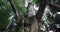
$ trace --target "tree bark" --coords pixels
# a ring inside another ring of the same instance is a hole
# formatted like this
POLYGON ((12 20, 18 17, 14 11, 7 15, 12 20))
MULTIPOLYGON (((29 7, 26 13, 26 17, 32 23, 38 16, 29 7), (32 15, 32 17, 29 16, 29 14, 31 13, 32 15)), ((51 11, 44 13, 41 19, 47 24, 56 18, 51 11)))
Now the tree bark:
POLYGON ((48 0, 39 0, 40 2, 39 9, 37 14, 36 17, 38 21, 38 32, 40 32, 40 28, 41 24, 42 24, 41 19, 43 15, 44 11, 47 1, 48 0))
POLYGON ((10 3, 14 13, 15 13, 17 20, 18 23, 19 21, 19 17, 20 19, 19 13, 17 9, 16 5, 15 5, 13 0, 9 0, 10 3))

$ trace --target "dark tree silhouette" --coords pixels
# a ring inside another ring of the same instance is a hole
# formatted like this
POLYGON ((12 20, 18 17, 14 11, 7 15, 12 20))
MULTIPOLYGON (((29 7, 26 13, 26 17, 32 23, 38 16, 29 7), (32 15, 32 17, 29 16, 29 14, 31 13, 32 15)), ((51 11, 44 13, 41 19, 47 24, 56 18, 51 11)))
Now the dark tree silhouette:
POLYGON ((40 32, 40 28, 42 21, 41 23, 41 19, 43 15, 44 11, 47 1, 48 0, 39 0, 40 2, 39 9, 37 14, 36 17, 38 21, 38 29, 39 27, 38 32, 40 32))

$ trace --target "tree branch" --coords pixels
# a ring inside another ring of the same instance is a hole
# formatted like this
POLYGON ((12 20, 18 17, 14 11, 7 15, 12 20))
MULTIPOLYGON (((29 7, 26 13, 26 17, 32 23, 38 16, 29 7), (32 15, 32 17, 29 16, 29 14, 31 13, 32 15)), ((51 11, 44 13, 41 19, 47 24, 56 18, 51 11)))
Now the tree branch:
POLYGON ((10 3, 12 7, 14 13, 15 13, 17 20, 18 23, 20 19, 19 13, 16 6, 15 5, 13 1, 14 0, 9 0, 10 3))
POLYGON ((17 22, 16 31, 17 32, 19 32, 20 26, 20 18, 19 13, 17 9, 16 5, 15 5, 13 0, 9 0, 10 3, 14 13, 15 13, 16 17, 15 15, 16 19, 16 24, 17 22))

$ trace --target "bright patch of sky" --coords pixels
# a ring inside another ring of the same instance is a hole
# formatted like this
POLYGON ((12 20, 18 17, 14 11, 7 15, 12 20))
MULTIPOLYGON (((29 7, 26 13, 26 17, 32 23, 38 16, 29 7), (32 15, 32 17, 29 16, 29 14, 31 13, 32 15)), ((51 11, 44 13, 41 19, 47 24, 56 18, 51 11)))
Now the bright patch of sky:
POLYGON ((48 31, 51 32, 53 32, 53 30, 48 31))
POLYGON ((38 5, 37 7, 35 3, 34 6, 35 10, 38 10, 39 9, 38 5))
POLYGON ((10 20, 15 16, 13 15, 8 19, 10 20))
POLYGON ((60 12, 57 12, 57 14, 60 14, 60 12))
POLYGON ((26 0, 25 1, 25 7, 29 6, 28 5, 28 1, 26 0))
MULTIPOLYGON (((29 0, 25 0, 25 7, 28 7, 29 0)), ((34 9, 37 10, 39 9, 38 5, 37 7, 35 3, 34 5, 34 9)), ((31 0, 31 1, 32 1, 33 0, 31 0)))

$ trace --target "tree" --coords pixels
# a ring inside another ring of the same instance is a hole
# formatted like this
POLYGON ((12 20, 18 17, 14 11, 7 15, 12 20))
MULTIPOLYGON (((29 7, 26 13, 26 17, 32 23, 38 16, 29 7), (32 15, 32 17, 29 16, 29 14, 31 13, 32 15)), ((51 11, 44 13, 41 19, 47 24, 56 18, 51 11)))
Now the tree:
MULTIPOLYGON (((0 0, 0 9, 1 11, 0 11, 0 14, 1 16, 0 16, 0 28, 3 31, 3 30, 7 30, 8 32, 9 28, 11 28, 10 30, 12 31, 13 30, 15 29, 16 30, 16 32, 22 32, 23 31, 24 32, 24 30, 26 26, 26 29, 28 29, 29 26, 29 31, 28 32, 34 32, 35 31, 36 32, 36 26, 38 30, 37 32, 41 32, 41 29, 40 28, 42 26, 42 21, 41 21, 45 8, 46 5, 49 5, 51 7, 51 10, 53 10, 53 11, 51 11, 52 13, 56 13, 57 11, 56 11, 56 8, 59 11, 60 10, 60 7, 59 5, 58 2, 56 2, 56 0, 0 0), (39 7, 38 12, 36 14, 35 9, 34 9, 35 7, 34 7, 34 4, 39 7), (28 1, 28 6, 27 7, 25 7, 25 1, 28 1), (13 22, 17 24, 14 29, 13 29, 13 26, 14 26, 13 22), (14 13, 14 16, 9 15, 13 12, 14 13), (16 22, 14 22, 14 21, 16 21, 16 22), (54 7, 56 7, 54 8, 54 7), (13 11, 11 12, 11 11, 13 11), (10 19, 10 18, 12 18, 10 19), (7 24, 5 25, 5 24, 7 24), (7 27, 9 27, 7 28, 7 27), (54 10, 55 10, 55 11, 54 10), (30 14, 29 14, 30 13, 30 14), (11 17, 10 16, 11 16, 11 17), (14 20, 15 19, 15 20, 14 20), (12 27, 12 28, 11 27, 12 27)), ((57 18, 56 18, 57 19, 57 18)), ((10 32, 10 31, 9 31, 10 32)), ((14 31, 15 32, 15 31, 14 31)), ((26 32, 27 32, 27 31, 26 32)))
POLYGON ((42 22, 41 21, 44 11, 47 1, 48 0, 39 0, 40 2, 38 13, 37 13, 36 17, 38 21, 38 29, 39 27, 38 32, 40 32, 39 29, 40 31, 40 26, 42 22))

